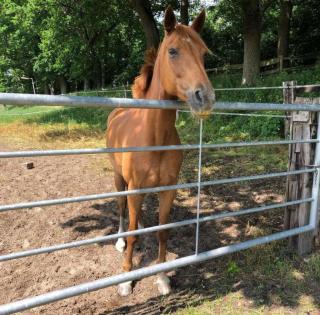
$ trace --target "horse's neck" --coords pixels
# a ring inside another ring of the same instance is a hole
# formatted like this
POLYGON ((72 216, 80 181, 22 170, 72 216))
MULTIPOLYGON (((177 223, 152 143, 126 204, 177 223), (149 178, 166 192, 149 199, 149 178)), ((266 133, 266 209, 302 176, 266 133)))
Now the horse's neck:
MULTIPOLYGON (((153 74, 150 86, 145 96, 146 99, 169 100, 178 99, 175 97, 171 96, 167 93, 165 91, 161 84, 160 75, 160 63, 158 58, 155 63, 153 74)), ((166 130, 171 128, 175 128, 176 110, 160 109, 154 110, 148 110, 147 114, 149 119, 155 126, 159 126, 163 128, 162 129, 166 130)))

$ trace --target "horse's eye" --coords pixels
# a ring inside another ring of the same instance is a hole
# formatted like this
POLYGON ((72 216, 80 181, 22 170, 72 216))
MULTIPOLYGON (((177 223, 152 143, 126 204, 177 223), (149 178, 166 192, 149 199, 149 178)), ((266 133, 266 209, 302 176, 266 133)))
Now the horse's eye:
POLYGON ((178 56, 178 50, 174 48, 169 48, 169 50, 168 50, 170 58, 174 58, 174 57, 178 56))

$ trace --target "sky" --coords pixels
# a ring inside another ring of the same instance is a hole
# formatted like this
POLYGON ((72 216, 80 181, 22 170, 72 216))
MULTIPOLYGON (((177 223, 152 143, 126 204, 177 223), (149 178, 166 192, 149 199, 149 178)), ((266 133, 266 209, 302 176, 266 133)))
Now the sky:
POLYGON ((218 0, 200 0, 201 5, 203 5, 205 7, 211 6, 216 4, 220 1, 218 0))

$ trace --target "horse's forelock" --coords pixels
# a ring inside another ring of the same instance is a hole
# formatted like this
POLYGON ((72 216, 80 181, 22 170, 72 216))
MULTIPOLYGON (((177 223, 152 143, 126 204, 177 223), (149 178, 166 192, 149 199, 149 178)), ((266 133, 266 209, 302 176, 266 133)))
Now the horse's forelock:
POLYGON ((174 35, 181 37, 182 39, 186 39, 191 41, 201 49, 202 49, 205 51, 209 51, 208 47, 206 45, 198 33, 190 27, 180 24, 178 24, 174 33, 171 34, 174 35))

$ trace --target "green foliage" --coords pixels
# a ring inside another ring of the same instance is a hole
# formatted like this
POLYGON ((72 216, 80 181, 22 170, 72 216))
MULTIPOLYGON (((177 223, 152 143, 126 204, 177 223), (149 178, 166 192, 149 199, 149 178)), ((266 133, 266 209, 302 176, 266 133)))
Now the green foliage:
POLYGON ((144 48, 143 34, 138 20, 127 2, 111 1, 83 0, 75 2, 74 0, 29 0, 25 1, 3 0, 0 4, 0 88, 10 91, 31 91, 31 83, 20 80, 22 76, 32 77, 36 79, 40 93, 47 84, 52 88, 59 91, 59 81, 64 80, 72 90, 81 88, 85 79, 92 86, 98 86, 115 81, 123 83, 132 79, 142 61, 144 48), (10 73, 19 73, 16 82, 10 77, 10 73))
POLYGON ((219 1, 219 4, 208 11, 205 27, 202 33, 203 38, 213 53, 213 56, 207 56, 206 64, 207 68, 210 68, 218 65, 242 63, 242 48, 243 42, 241 32, 239 32, 242 23, 241 16, 239 13, 239 7, 236 6, 232 0, 219 1))
MULTIPOLYGON (((67 85, 71 91, 84 89, 84 82, 87 82, 86 87, 96 88, 112 83, 117 85, 132 81, 143 61, 143 53, 145 49, 145 40, 139 20, 127 1, 69 0, 1 0, 0 5, 0 91, 14 92, 32 92, 31 82, 20 77, 32 77, 37 81, 38 92, 43 92, 48 86, 58 94, 62 85, 67 85)), ((207 8, 207 19, 202 35, 213 54, 207 57, 207 68, 227 64, 242 63, 243 53, 242 19, 239 1, 221 0, 217 5, 207 8)), ((319 12, 318 0, 309 0, 294 2, 290 50, 293 55, 313 54, 312 59, 306 62, 315 62, 319 51, 320 31, 318 20, 319 12)), ((279 9, 278 1, 266 1, 262 30, 261 49, 262 59, 276 56, 279 9)), ((170 3, 178 14, 180 5, 178 0, 159 0, 150 2, 160 33, 163 33, 161 25, 164 8, 170 3)), ((200 1, 191 1, 189 11, 191 20, 201 7, 200 1)), ((271 95, 266 92, 253 95, 257 101, 262 100, 275 99, 276 94, 271 95)), ((242 80, 237 74, 233 79, 232 86, 238 86, 242 80)), ((252 94, 248 93, 246 99, 253 98, 252 94)), ((234 96, 225 93, 222 97, 234 96)), ((302 64, 296 58, 295 63, 302 64)))
POLYGON ((303 0, 305 1, 297 0, 293 10, 292 28, 291 35, 291 40, 290 49, 294 55, 299 56, 306 54, 311 54, 313 57, 313 59, 319 58, 320 42, 320 30, 319 23, 320 9, 318 0, 303 0))
POLYGON ((228 275, 233 277, 234 276, 240 273, 240 269, 239 267, 235 261, 231 261, 228 263, 227 270, 228 275))

